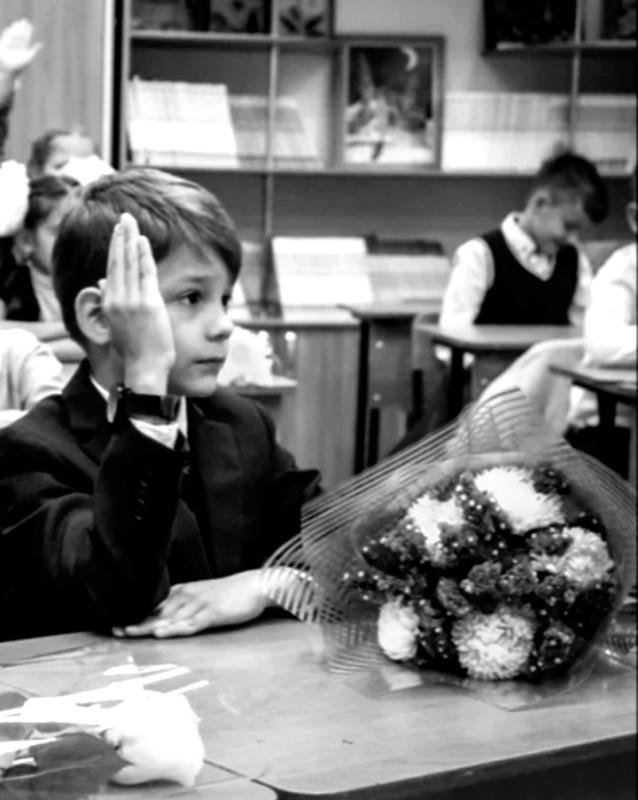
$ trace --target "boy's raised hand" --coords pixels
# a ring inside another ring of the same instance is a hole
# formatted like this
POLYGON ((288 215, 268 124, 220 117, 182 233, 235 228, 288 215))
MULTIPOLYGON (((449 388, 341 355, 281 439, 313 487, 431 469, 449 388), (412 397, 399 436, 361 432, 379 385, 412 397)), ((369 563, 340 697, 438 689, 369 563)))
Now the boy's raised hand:
POLYGON ((175 360, 175 351, 170 319, 159 288, 157 269, 147 237, 140 235, 137 223, 130 214, 124 213, 114 230, 109 250, 106 281, 100 283, 103 310, 109 324, 111 343, 121 358, 124 370, 124 381, 129 388, 137 393, 162 395, 167 393, 168 377, 175 360))
POLYGON ((33 43, 32 39, 33 33, 33 27, 30 21, 25 18, 12 23, 0 32, 0 71, 17 78, 33 60, 41 47, 41 43, 33 43))

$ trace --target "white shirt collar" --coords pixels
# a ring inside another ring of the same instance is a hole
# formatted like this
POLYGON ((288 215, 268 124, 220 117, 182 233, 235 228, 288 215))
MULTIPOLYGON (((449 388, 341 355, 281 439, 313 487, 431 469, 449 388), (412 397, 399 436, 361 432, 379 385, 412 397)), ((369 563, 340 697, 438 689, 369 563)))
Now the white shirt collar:
POLYGON ((501 223, 501 231, 510 249, 522 265, 531 273, 543 280, 549 279, 553 273, 555 259, 538 251, 536 243, 520 225, 520 214, 512 211, 501 223))

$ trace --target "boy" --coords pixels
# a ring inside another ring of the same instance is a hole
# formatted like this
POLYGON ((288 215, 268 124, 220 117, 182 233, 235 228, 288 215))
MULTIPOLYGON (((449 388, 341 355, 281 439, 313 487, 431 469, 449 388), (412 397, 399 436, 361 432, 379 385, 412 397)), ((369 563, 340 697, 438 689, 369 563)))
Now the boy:
MULTIPOLYGON (((580 325, 588 299, 592 273, 588 260, 575 244, 580 233, 605 219, 608 212, 608 197, 605 185, 593 164, 581 156, 568 152, 545 161, 534 179, 523 212, 509 214, 498 229, 466 242, 453 254, 451 275, 444 295, 439 321, 442 326, 453 327, 479 324, 560 325, 580 325)), ((430 347, 430 365, 426 375, 431 406, 390 452, 397 452, 450 421, 446 403, 448 350, 430 347)), ((473 358, 466 356, 465 365, 470 366, 473 358)))
MULTIPOLYGON (((585 312, 584 329, 584 356, 582 362, 583 366, 635 368, 637 361, 637 295, 636 291, 637 245, 634 237, 632 242, 615 250, 597 272, 593 282, 590 302, 585 312)), ((573 446, 599 458, 625 477, 627 473, 630 433, 630 421, 622 404, 618 404, 617 418, 611 441, 602 440, 598 428, 597 404, 594 394, 575 386, 571 392, 566 438, 573 446)), ((636 173, 635 167, 631 177, 631 198, 626 210, 628 226, 635 238, 637 230, 636 173)))
POLYGON ((257 404, 216 387, 232 327, 226 308, 242 262, 240 244, 231 221, 215 197, 196 184, 156 170, 134 169, 102 178, 85 188, 79 202, 65 217, 54 250, 54 283, 68 332, 83 346, 87 357, 60 397, 47 399, 12 426, 0 432, 0 624, 0 639, 92 628, 127 635, 184 636, 212 626, 234 624, 256 618, 269 603, 260 591, 259 569, 268 554, 298 530, 301 504, 318 491, 318 472, 297 470, 292 456, 277 445, 273 423, 257 404), (179 483, 187 460, 191 469, 179 483))
POLYGON ((586 258, 576 247, 578 236, 593 224, 601 223, 608 214, 608 192, 594 165, 582 156, 567 152, 544 162, 532 183, 527 202, 522 212, 509 214, 498 229, 464 243, 453 256, 453 268, 443 301, 440 322, 447 326, 474 324, 540 324, 555 325, 580 324, 588 296, 592 270, 586 258))

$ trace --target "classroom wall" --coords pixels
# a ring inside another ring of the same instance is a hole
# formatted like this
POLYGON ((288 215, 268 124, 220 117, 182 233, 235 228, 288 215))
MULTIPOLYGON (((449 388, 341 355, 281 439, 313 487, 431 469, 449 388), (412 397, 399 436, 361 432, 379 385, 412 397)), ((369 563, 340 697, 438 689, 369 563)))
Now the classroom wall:
POLYGON ((31 20, 35 28, 35 40, 43 43, 43 47, 32 64, 23 75, 10 118, 10 133, 6 149, 6 157, 24 161, 28 155, 31 141, 48 129, 82 125, 96 142, 108 152, 109 118, 108 97, 105 91, 111 69, 110 58, 110 32, 105 22, 112 6, 111 0, 0 0, 0 29, 21 17, 31 20))

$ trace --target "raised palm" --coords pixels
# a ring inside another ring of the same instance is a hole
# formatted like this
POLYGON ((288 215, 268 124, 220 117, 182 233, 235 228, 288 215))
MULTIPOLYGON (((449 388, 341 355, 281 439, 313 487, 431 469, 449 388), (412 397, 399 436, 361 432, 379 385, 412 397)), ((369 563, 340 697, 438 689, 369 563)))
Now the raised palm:
POLYGON ((41 43, 32 43, 33 27, 29 20, 21 19, 7 26, 0 34, 0 71, 16 75, 20 74, 32 61, 41 47, 41 43))

